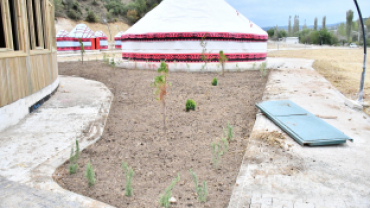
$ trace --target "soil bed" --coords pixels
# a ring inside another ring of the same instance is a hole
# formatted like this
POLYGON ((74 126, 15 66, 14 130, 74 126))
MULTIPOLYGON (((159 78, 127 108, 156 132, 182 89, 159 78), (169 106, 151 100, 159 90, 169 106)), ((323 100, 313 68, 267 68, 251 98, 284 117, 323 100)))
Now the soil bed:
POLYGON ((68 161, 56 171, 54 179, 64 188, 98 200, 117 207, 159 207, 158 198, 179 172, 181 179, 173 190, 173 195, 179 202, 171 207, 227 207, 247 144, 247 140, 255 121, 256 109, 253 104, 261 100, 267 78, 261 78, 259 70, 234 73, 226 73, 224 77, 215 73, 196 73, 178 72, 169 74, 169 79, 172 83, 167 99, 167 133, 163 131, 161 104, 156 100, 150 85, 157 73, 153 71, 128 70, 119 68, 112 68, 100 62, 87 62, 82 66, 80 62, 59 63, 59 74, 64 75, 74 75, 102 82, 111 89, 115 96, 104 133, 100 140, 83 151, 78 162, 79 168, 76 174, 68 175, 68 161), (229 150, 221 159, 217 169, 213 168, 211 152, 211 142, 219 141, 228 122, 234 127, 234 139, 229 146, 229 150), (198 176, 199 182, 207 181, 209 195, 207 203, 198 203, 195 191, 195 187, 188 169, 192 169, 198 176), (133 181, 134 197, 125 197, 125 179, 121 165, 122 160, 126 162, 136 171, 133 181), (84 173, 89 159, 94 168, 97 182, 93 187, 89 188, 84 173), (196 111, 185 112, 185 104, 187 99, 193 99, 197 104, 196 111), (211 82, 214 77, 218 77, 218 86, 212 86, 211 82))

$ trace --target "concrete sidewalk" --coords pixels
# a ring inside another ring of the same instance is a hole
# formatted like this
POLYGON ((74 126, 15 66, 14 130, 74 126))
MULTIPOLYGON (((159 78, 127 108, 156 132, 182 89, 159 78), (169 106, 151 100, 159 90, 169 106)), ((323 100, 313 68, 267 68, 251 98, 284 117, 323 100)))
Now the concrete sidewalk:
POLYGON ((316 115, 333 119, 323 119, 327 122, 354 139, 354 143, 348 142, 343 145, 324 146, 318 147, 301 146, 283 132, 262 114, 257 114, 256 122, 243 161, 229 205, 230 208, 254 207, 318 208, 323 207, 370 207, 370 164, 368 158, 370 154, 370 118, 365 113, 351 109, 344 105, 344 96, 337 91, 331 84, 311 67, 313 60, 273 58, 269 58, 268 62, 270 67, 275 68, 271 73, 265 90, 263 100, 278 100, 289 99, 316 115))
POLYGON ((56 168, 69 159, 71 147, 77 138, 80 143, 81 150, 94 143, 101 137, 109 112, 111 103, 113 99, 113 95, 105 85, 99 82, 88 80, 82 78, 59 76, 60 82, 59 88, 54 96, 33 113, 29 115, 17 125, 7 130, 0 133, 0 177, 0 207, 35 207, 75 207, 111 207, 103 203, 94 200, 65 190, 53 181, 52 176, 56 168), (25 206, 28 202, 31 206, 25 206))

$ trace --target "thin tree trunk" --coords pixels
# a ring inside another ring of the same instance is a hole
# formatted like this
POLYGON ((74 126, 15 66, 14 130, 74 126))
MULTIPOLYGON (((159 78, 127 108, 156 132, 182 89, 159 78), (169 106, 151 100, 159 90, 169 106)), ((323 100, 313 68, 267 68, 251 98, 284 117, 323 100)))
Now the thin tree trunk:
POLYGON ((163 96, 163 102, 162 100, 163 106, 163 123, 164 129, 166 132, 166 104, 163 96))
POLYGON ((224 76, 224 63, 222 63, 222 76, 224 76))

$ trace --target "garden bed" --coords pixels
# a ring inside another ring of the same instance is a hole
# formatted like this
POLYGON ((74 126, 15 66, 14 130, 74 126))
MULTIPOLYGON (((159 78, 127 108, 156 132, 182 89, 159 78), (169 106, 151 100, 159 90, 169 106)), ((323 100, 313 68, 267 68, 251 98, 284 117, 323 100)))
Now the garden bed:
POLYGON ((162 112, 161 104, 156 100, 150 85, 157 72, 112 68, 102 63, 93 61, 83 65, 79 62, 65 63, 59 63, 59 74, 64 75, 74 75, 102 82, 109 88, 115 96, 102 138, 96 143, 82 151, 78 164, 77 174, 70 175, 68 171, 68 161, 56 170, 53 178, 64 188, 95 199, 117 207, 159 207, 158 198, 175 177, 180 174, 180 181, 175 185, 172 195, 177 199, 177 204, 171 207, 227 207, 239 170, 251 131, 254 124, 257 110, 253 104, 261 100, 267 78, 261 78, 260 70, 231 73, 226 73, 224 77, 215 73, 193 73, 183 72, 169 73, 169 81, 173 83, 166 98, 167 108, 167 131, 163 131, 162 112), (219 141, 228 122, 234 127, 234 137, 229 146, 228 152, 223 155, 217 168, 212 165, 211 142, 219 141), (206 204, 197 201, 195 186, 188 169, 193 169, 199 179, 199 183, 206 181, 209 193, 206 204), (121 165, 123 160, 134 169, 135 173, 132 184, 134 189, 132 197, 125 197, 125 177, 121 165), (84 172, 89 159, 94 169, 96 176, 96 184, 89 188, 84 172), (192 99, 198 104, 195 111, 185 112, 185 104, 187 99, 192 99), (211 82, 214 77, 218 77, 218 86, 212 86, 211 82))

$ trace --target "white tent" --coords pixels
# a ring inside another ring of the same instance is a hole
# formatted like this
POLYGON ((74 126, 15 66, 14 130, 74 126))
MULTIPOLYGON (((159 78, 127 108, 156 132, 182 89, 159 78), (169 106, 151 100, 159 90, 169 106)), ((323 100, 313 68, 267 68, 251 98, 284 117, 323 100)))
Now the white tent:
POLYGON ((121 49, 121 37, 124 33, 125 32, 121 31, 119 32, 114 36, 115 44, 115 48, 121 49))
POLYGON ((69 33, 68 31, 64 30, 59 30, 56 35, 57 39, 59 37, 68 37, 69 33))
POLYGON ((108 37, 102 32, 104 31, 96 31, 94 35, 96 37, 108 37))
POLYGON ((251 66, 256 62, 262 63, 266 58, 268 34, 255 24, 246 18, 223 0, 189 0, 185 1, 181 0, 163 0, 157 7, 148 13, 138 22, 126 31, 121 38, 122 44, 123 59, 132 61, 137 63, 133 64, 127 63, 124 67, 133 68, 131 67, 146 68, 147 62, 152 63, 153 69, 162 60, 166 60, 172 70, 199 70, 204 64, 201 60, 202 48, 200 44, 202 37, 205 37, 207 53, 213 55, 212 63, 207 64, 207 69, 214 70, 220 70, 218 62, 218 51, 222 50, 229 60, 225 68, 231 70, 235 70, 239 67, 244 67, 251 66))
POLYGON ((69 34, 69 37, 78 38, 95 38, 95 32, 90 29, 87 25, 83 24, 79 24, 74 27, 69 34))

